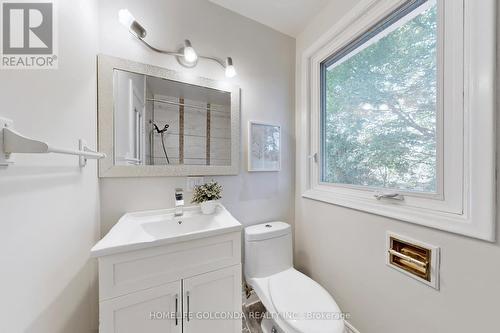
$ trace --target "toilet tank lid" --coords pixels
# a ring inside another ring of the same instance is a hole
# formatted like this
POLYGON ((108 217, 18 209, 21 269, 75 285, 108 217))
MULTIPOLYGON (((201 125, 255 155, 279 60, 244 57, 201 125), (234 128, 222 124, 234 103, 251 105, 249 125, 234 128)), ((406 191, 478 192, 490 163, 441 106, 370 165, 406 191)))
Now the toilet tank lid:
POLYGON ((245 240, 250 241, 255 241, 268 239, 275 238, 289 234, 291 232, 291 228, 289 224, 282 222, 276 221, 278 222, 269 222, 261 224, 250 226, 245 228, 245 240))

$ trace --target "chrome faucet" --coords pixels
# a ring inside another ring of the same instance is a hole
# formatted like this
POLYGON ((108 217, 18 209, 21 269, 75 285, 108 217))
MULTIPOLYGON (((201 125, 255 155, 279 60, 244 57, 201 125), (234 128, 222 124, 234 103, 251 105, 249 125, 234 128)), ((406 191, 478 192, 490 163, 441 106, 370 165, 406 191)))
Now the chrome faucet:
POLYGON ((179 216, 183 216, 183 209, 184 205, 183 190, 180 188, 176 188, 175 191, 175 211, 174 216, 178 217, 179 216))

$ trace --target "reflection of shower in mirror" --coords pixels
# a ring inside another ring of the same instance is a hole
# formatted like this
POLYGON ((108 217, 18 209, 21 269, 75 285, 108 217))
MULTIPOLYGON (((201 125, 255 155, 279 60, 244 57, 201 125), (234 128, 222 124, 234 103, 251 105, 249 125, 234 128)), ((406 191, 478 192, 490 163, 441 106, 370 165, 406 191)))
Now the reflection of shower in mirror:
POLYGON ((161 138, 161 142, 163 150, 168 165, 170 163, 169 159, 165 145, 165 140, 164 136, 170 126, 169 124, 165 124, 163 128, 163 129, 160 130, 156 123, 153 121, 151 121, 153 128, 152 132, 156 131, 157 134, 160 134, 161 138))
POLYGON ((227 166, 231 164, 231 93, 224 91, 170 80, 114 69, 114 149, 115 165, 129 166, 148 165, 168 165, 172 166, 187 165, 227 166))

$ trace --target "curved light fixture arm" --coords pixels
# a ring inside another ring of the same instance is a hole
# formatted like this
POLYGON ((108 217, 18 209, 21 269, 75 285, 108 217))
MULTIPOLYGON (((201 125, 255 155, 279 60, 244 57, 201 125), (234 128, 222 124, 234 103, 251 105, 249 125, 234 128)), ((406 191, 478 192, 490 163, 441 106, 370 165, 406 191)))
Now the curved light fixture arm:
MULTIPOLYGON (((147 42, 143 39, 138 37, 135 34, 131 33, 139 40, 148 48, 153 51, 163 54, 165 54, 178 57, 182 57, 183 55, 182 53, 178 52, 159 49, 153 46, 147 42)), ((213 61, 219 64, 222 68, 226 68, 226 64, 225 63, 222 59, 215 57, 200 55, 198 55, 199 58, 213 61)))
POLYGON ((220 58, 207 56, 199 55, 199 58, 208 59, 206 60, 211 60, 218 63, 218 64, 224 68, 226 68, 225 62, 221 59, 220 58))
POLYGON ((133 34, 138 39, 148 48, 153 51, 164 54, 175 56, 183 56, 183 54, 178 52, 170 51, 159 49, 151 45, 143 39, 138 37, 133 34))
POLYGON ((225 71, 225 75, 230 78, 236 76, 236 71, 231 57, 228 57, 224 60, 216 57, 199 55, 196 53, 189 40, 184 40, 184 47, 177 51, 162 50, 153 46, 144 40, 147 35, 147 31, 133 16, 127 9, 121 9, 118 14, 119 21, 128 28, 130 33, 139 40, 149 49, 155 52, 168 55, 175 56, 178 62, 184 67, 191 68, 196 66, 199 58, 213 61, 219 64, 225 71))

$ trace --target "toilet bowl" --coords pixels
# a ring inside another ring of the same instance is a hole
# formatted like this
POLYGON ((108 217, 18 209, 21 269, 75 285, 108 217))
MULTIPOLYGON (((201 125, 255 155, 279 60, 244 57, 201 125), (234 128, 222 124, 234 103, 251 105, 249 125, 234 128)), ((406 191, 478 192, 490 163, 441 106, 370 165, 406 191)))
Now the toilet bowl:
POLYGON ((246 282, 253 288, 268 312, 261 325, 263 333, 344 333, 344 323, 341 311, 332 296, 316 282, 293 268, 291 225, 281 222, 271 222, 245 228, 245 259, 244 270, 246 282))

